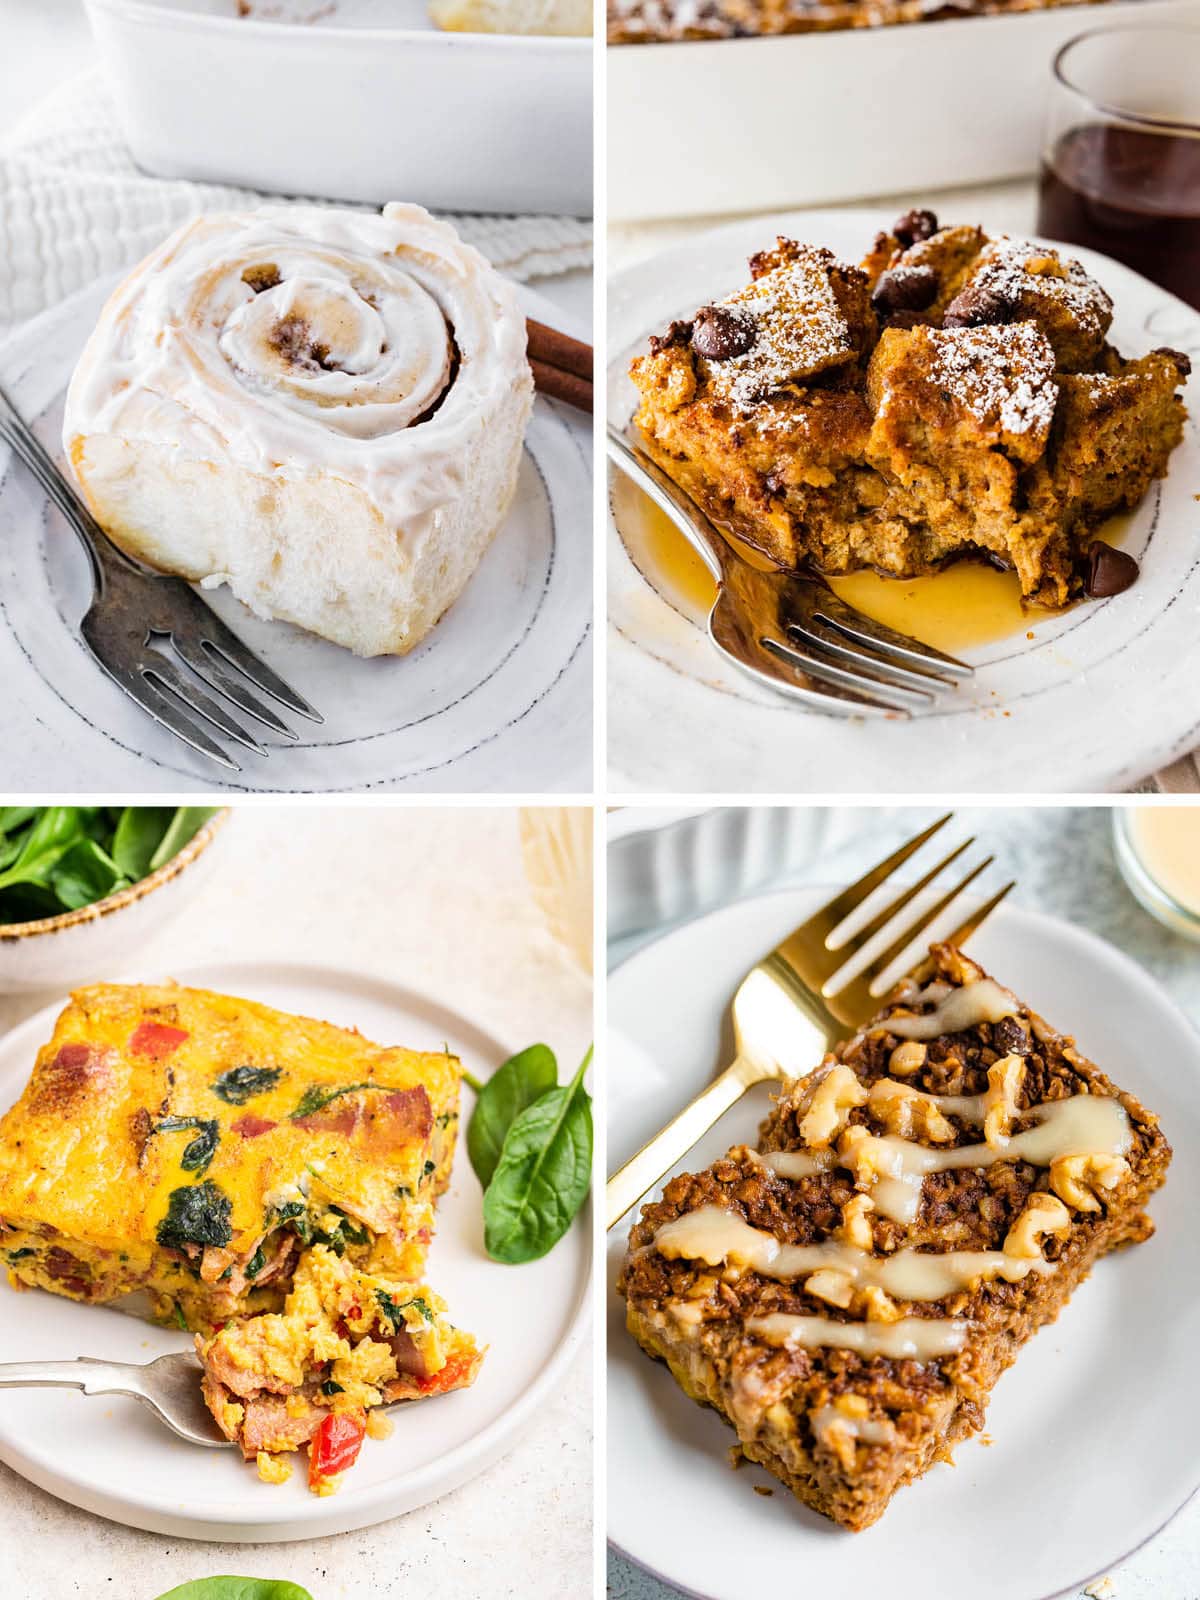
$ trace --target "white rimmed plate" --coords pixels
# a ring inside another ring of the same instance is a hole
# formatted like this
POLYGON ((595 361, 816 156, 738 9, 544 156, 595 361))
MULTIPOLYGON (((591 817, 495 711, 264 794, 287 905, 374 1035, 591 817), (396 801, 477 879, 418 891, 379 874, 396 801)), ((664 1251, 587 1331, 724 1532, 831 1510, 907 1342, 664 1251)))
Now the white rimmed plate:
MULTIPOLYGON (((1175 1153, 1166 1186, 1150 1203, 1158 1231, 1147 1244, 1103 1260, 1053 1325, 1037 1334, 996 1388, 985 1424, 990 1447, 974 1439, 957 1448, 955 1468, 941 1465, 898 1495, 878 1524, 854 1536, 806 1509, 757 1466, 731 1474, 725 1452, 734 1435, 714 1414, 688 1401, 662 1366, 647 1359, 623 1328, 622 1304, 612 1288, 628 1231, 628 1219, 610 1234, 608 1269, 608 1534, 620 1551, 686 1592, 710 1600, 739 1600, 777 1585, 780 1572, 801 1574, 805 1593, 874 1594, 882 1583, 890 1600, 925 1600, 943 1581, 972 1600, 1036 1600, 1075 1590, 1153 1536, 1200 1484, 1200 1383, 1194 1359, 1200 1327, 1195 1220, 1200 1208, 1200 1038, 1143 969, 1104 942, 1045 916, 1004 907, 971 942, 971 954, 1053 1022, 1074 1032, 1083 1051, 1158 1113, 1175 1153)), ((609 1167, 624 1161, 729 1059, 722 1012, 743 972, 828 895, 808 888, 769 895, 720 910, 649 945, 614 972, 608 988, 610 1101, 620 1112, 609 1132, 609 1167)), ((755 1132, 769 1098, 764 1085, 724 1118, 687 1159, 693 1170, 755 1132)))
MULTIPOLYGON (((233 747, 242 772, 231 776, 160 729, 104 675, 84 645, 77 625, 90 599, 90 568, 76 537, 23 468, 0 446, 0 784, 0 792, 334 792, 390 788, 424 791, 577 791, 591 786, 592 429, 567 406, 538 397, 513 507, 462 596, 423 643, 407 657, 364 660, 286 623, 260 621, 223 588, 203 596, 243 640, 325 715, 321 727, 284 713, 301 737, 291 746, 263 731, 268 758, 233 747)), ((60 461, 62 403, 72 370, 115 278, 94 285, 28 324, 0 349, 0 382, 60 461)), ((524 312, 563 327, 563 313, 519 285, 524 312)))
MULTIPOLYGON (((428 1258, 428 1280, 448 1302, 453 1319, 490 1347, 475 1386, 466 1391, 392 1410, 395 1432, 387 1441, 368 1441, 337 1495, 323 1499, 308 1492, 302 1454, 289 1484, 264 1485, 236 1450, 217 1452, 183 1445, 135 1402, 112 1397, 89 1400, 69 1391, 5 1391, 0 1398, 0 1459, 53 1495, 115 1521, 177 1537, 249 1542, 310 1538, 362 1528, 419 1507, 465 1482, 499 1458, 557 1387, 588 1330, 591 1233, 588 1208, 554 1250, 541 1261, 514 1269, 491 1262, 483 1252, 481 1194, 461 1141, 449 1188, 438 1206, 438 1230, 428 1258)), ((381 980, 329 967, 245 963, 195 968, 171 976, 360 1029, 366 1036, 421 1048, 451 1047, 471 1070, 487 1076, 512 1050, 460 1009, 381 980)), ((0 1286, 0 1360, 92 1356, 138 1362, 188 1345, 187 1336, 103 1308, 87 1307, 40 1292, 15 1294, 0 1286)), ((0 1101, 6 1109, 20 1093, 60 1006, 52 1006, 0 1038, 0 1101)))
MULTIPOLYGON (((702 615, 644 574, 629 555, 615 514, 610 517, 608 547, 608 741, 612 788, 624 792, 758 792, 1097 791, 1127 787, 1200 743, 1200 679, 1190 665, 1200 612, 1200 440, 1193 415, 1164 482, 1154 485, 1130 520, 1122 545, 1141 562, 1141 577, 1127 593, 1037 623, 1032 643, 1021 632, 964 654, 978 669, 973 684, 945 697, 938 711, 906 723, 879 719, 866 722, 816 715, 758 688, 716 654, 704 636, 702 615)), ((893 214, 847 211, 789 213, 723 227, 620 271, 609 283, 609 417, 623 424, 637 399, 625 370, 650 333, 745 282, 746 258, 780 233, 832 248, 842 259, 857 260, 893 214)), ((1114 261, 1072 246, 1070 250, 1105 284, 1116 306, 1112 340, 1127 355, 1170 344, 1200 358, 1200 314, 1114 261)), ((1188 391, 1195 414, 1200 384, 1194 377, 1188 391)))

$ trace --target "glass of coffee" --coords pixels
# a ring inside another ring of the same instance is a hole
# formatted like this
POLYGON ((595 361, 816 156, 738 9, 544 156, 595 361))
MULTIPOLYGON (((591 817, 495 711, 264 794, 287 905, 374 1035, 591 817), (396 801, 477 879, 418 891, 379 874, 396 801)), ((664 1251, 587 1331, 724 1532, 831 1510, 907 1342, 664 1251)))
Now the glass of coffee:
POLYGON ((1200 27, 1174 25, 1118 27, 1088 31, 1069 42, 1056 54, 1040 179, 1038 230, 1043 236, 1096 249, 1122 262, 1195 307, 1200 308, 1200 27))

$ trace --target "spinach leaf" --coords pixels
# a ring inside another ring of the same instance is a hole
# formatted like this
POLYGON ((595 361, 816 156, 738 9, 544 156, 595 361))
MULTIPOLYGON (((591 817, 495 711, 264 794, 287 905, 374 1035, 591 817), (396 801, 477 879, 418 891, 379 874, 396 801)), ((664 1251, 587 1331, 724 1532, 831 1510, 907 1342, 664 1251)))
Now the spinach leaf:
POLYGON ((174 857, 217 812, 218 807, 179 807, 150 859, 150 870, 155 871, 174 857))
POLYGON ((86 839, 70 847, 49 872, 50 885, 66 909, 73 910, 102 900, 128 884, 130 880, 122 874, 114 860, 93 839, 86 839))
POLYGON ((24 827, 36 817, 38 808, 30 806, 9 806, 0 808, 0 833, 10 834, 24 827))
POLYGON ((484 1198, 485 1247, 491 1257, 507 1264, 524 1263, 542 1257, 563 1237, 586 1197, 590 1183, 593 1143, 591 1100, 581 1081, 593 1055, 590 1047, 576 1074, 567 1087, 551 1089, 520 1113, 508 1131, 499 1163, 484 1198))
POLYGON ((380 1310, 388 1322, 393 1333, 403 1331, 406 1326, 402 1311, 410 1306, 415 1306, 425 1321, 431 1325, 436 1321, 433 1312, 427 1301, 419 1296, 414 1296, 402 1302, 397 1302, 389 1292, 381 1289, 375 1289, 375 1297, 380 1310))
POLYGON ((230 1576, 213 1576, 188 1582, 159 1597, 158 1600, 314 1600, 309 1591, 289 1581, 230 1576))
POLYGON ((243 1065, 229 1070, 219 1076, 211 1086, 214 1094, 223 1101, 231 1105, 242 1106, 252 1098, 269 1090, 279 1081, 283 1071, 277 1068, 243 1065))
POLYGON ((246 1265, 244 1271, 244 1275, 248 1280, 253 1279, 261 1272, 266 1262, 265 1241, 260 1243, 246 1265))
POLYGON ((515 1119, 544 1093, 558 1085, 557 1059, 545 1044, 533 1044, 507 1061, 481 1086, 466 1073, 467 1080, 477 1091, 477 1100, 467 1128, 467 1145, 470 1161, 484 1189, 490 1184, 500 1159, 505 1139, 515 1119))
POLYGON ((45 808, 23 839, 20 852, 11 865, 0 876, 0 890, 18 884, 48 884, 50 872, 71 846, 85 837, 78 807, 50 806, 45 808))
POLYGON ((156 1134, 196 1129, 197 1137, 189 1142, 183 1152, 180 1163, 183 1170, 203 1174, 211 1162, 219 1142, 219 1123, 214 1119, 200 1119, 193 1117, 169 1117, 156 1124, 151 1131, 156 1134))
POLYGON ((163 1247, 182 1249, 188 1245, 223 1247, 230 1243, 232 1232, 230 1220, 232 1209, 231 1201, 213 1181, 207 1180, 201 1183, 175 1189, 169 1197, 167 1214, 158 1225, 156 1239, 163 1247))
POLYGON ((337 1098, 363 1090, 373 1089, 380 1086, 369 1082, 348 1085, 331 1089, 320 1085, 312 1085, 304 1093, 296 1108, 290 1115, 290 1120, 297 1120, 311 1115, 324 1108, 337 1098))
POLYGON ((154 855, 170 825, 174 812, 171 807, 129 806, 122 811, 114 833, 111 849, 112 857, 123 874, 132 880, 138 880, 149 874, 154 855))

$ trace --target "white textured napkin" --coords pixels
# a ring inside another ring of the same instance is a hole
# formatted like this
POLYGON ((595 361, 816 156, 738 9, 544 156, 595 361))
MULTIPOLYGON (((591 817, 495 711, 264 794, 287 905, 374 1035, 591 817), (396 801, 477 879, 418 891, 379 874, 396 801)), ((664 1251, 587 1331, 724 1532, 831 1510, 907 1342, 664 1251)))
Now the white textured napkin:
MULTIPOLYGON (((25 319, 108 273, 134 264, 186 218, 208 210, 247 206, 264 197, 236 187, 154 178, 136 167, 121 137, 113 108, 99 70, 90 70, 59 87, 19 124, 0 149, 0 329, 25 319)), ((456 230, 510 277, 523 281, 592 265, 591 222, 566 217, 454 215, 456 230)))

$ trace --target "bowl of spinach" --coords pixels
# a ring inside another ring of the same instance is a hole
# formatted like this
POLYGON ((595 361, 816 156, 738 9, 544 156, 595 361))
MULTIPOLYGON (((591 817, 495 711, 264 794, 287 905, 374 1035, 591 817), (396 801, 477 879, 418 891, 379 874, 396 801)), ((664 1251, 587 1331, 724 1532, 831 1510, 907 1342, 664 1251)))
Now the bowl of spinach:
POLYGON ((228 808, 181 806, 60 806, 0 805, 0 993, 69 987, 106 976, 178 912, 205 879, 229 815, 228 808))

